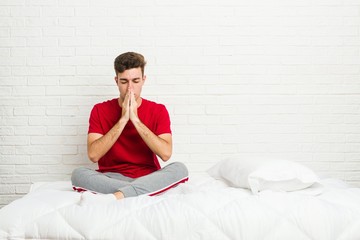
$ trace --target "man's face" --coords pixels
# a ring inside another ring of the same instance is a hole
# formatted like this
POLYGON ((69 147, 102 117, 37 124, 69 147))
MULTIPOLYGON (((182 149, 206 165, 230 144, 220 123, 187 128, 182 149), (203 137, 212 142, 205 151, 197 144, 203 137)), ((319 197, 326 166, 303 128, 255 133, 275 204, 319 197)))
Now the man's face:
POLYGON ((128 89, 132 89, 131 90, 135 95, 135 99, 137 100, 140 98, 142 87, 146 78, 145 74, 143 77, 142 72, 140 67, 137 68, 134 68, 126 70, 123 72, 118 74, 115 78, 120 94, 121 101, 124 101, 125 97, 128 92, 128 89))

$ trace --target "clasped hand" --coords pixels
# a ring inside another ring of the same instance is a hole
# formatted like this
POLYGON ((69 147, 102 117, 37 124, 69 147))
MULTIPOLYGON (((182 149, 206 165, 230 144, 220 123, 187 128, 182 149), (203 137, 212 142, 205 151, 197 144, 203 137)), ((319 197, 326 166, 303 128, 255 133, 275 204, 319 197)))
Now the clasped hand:
POLYGON ((133 122, 137 120, 138 119, 137 110, 138 105, 136 100, 134 92, 129 88, 127 93, 122 104, 122 116, 121 118, 127 122, 129 120, 133 122))

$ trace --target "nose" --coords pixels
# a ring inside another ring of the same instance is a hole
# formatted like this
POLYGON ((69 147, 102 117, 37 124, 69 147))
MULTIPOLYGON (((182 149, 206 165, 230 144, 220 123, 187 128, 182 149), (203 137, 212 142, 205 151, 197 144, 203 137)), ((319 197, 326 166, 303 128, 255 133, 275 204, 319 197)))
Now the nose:
POLYGON ((130 80, 128 83, 128 89, 133 89, 133 88, 134 82, 133 84, 130 80))

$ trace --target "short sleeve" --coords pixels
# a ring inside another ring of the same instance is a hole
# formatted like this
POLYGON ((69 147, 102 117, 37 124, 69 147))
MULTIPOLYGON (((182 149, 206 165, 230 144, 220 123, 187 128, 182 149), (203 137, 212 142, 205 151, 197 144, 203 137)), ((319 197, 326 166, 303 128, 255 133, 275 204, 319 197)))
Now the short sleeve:
POLYGON ((88 133, 99 133, 104 135, 105 134, 101 126, 101 124, 99 116, 98 109, 97 105, 95 105, 92 110, 90 114, 89 122, 89 126, 88 133))
POLYGON ((161 104, 159 108, 158 119, 157 125, 155 133, 157 135, 168 133, 172 134, 171 127, 171 123, 169 114, 165 106, 161 104))

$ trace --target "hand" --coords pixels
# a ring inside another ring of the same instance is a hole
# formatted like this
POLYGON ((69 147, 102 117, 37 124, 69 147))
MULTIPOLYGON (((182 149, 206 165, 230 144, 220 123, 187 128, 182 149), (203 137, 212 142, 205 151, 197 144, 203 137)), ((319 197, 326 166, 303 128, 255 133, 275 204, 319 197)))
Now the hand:
POLYGON ((130 89, 129 91, 130 99, 130 115, 129 117, 132 122, 137 121, 138 119, 137 109, 138 107, 137 101, 136 101, 134 92, 130 89))
POLYGON ((121 109, 122 107, 122 112, 121 119, 125 121, 126 122, 128 122, 130 118, 130 96, 129 92, 128 92, 125 97, 123 103, 122 101, 121 109))

